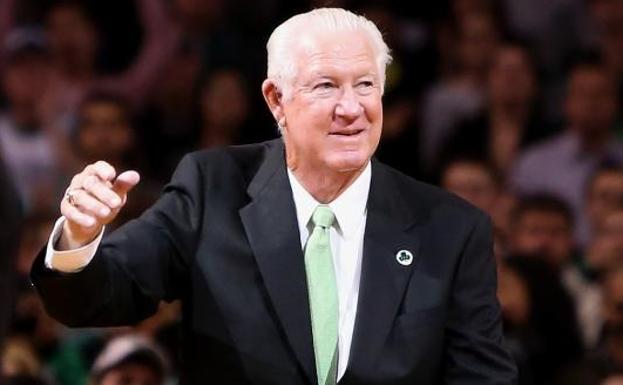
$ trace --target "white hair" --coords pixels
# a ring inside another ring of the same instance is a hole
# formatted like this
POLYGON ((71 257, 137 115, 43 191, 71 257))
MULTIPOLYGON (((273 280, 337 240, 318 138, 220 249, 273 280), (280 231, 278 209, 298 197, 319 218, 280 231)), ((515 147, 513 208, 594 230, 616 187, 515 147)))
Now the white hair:
POLYGON ((361 31, 368 38, 374 53, 379 74, 382 93, 384 87, 386 66, 391 62, 391 56, 388 47, 384 41, 381 33, 375 24, 364 17, 340 8, 319 8, 311 11, 293 16, 278 26, 272 33, 267 43, 267 78, 273 81, 280 90, 287 101, 291 96, 291 89, 297 74, 297 65, 296 58, 292 51, 295 43, 301 39, 301 35, 311 29, 318 31, 361 31))

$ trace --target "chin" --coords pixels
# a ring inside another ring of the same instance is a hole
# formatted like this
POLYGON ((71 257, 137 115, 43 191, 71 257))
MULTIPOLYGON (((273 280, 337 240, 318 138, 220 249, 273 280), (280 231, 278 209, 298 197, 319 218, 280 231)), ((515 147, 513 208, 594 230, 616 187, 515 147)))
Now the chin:
POLYGON ((328 159, 326 163, 332 170, 339 172, 347 172, 356 171, 364 168, 367 164, 371 156, 367 152, 359 151, 349 152, 344 153, 336 154, 328 159))

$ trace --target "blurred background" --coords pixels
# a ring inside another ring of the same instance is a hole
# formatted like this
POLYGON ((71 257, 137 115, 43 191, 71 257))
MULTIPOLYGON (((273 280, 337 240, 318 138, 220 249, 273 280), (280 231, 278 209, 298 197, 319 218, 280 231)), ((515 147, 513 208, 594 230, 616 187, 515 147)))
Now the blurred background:
POLYGON ((502 305, 507 342, 519 366, 520 384, 623 385, 623 47, 623 0, 447 0, 404 3, 400 1, 208 0, 110 0, 104 1, 0 0, 0 347, 0 370, 7 383, 61 385, 175 383, 179 303, 164 304, 155 316, 131 328, 69 330, 47 316, 27 279, 31 261, 47 240, 69 177, 91 162, 104 158, 118 169, 137 168, 144 178, 111 229, 139 214, 155 200, 181 156, 191 150, 277 138, 277 129, 261 97, 260 86, 265 74, 265 44, 272 29, 289 16, 323 5, 346 7, 373 19, 383 32, 394 57, 387 74, 384 132, 376 157, 407 174, 448 189, 486 211, 495 223, 495 251, 499 269, 499 298, 502 305))

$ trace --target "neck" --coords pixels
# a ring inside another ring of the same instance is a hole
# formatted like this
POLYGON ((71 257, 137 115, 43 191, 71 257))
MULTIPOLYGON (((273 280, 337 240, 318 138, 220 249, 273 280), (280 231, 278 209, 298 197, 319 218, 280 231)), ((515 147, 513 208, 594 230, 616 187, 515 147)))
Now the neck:
POLYGON ((361 174, 364 170, 365 166, 359 169, 351 171, 339 172, 326 171, 316 167, 297 166, 288 160, 288 167, 292 172, 304 188, 319 202, 326 204, 331 202, 341 195, 361 174))

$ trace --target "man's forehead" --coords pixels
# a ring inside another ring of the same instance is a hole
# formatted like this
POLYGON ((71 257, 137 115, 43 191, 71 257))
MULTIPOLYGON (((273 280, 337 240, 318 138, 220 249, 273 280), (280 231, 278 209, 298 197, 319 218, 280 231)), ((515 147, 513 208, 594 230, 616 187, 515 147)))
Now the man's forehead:
POLYGON ((342 64, 347 61, 349 66, 354 66, 362 68, 369 67, 368 72, 372 71, 376 73, 376 63, 373 50, 370 42, 366 37, 364 33, 360 31, 341 31, 331 32, 316 31, 306 33, 298 40, 293 50, 294 53, 297 57, 298 64, 313 72, 317 72, 319 67, 325 64, 342 64))
POLYGON ((303 53, 312 54, 321 52, 326 53, 339 53, 357 50, 372 52, 371 42, 363 31, 355 30, 346 30, 326 31, 314 28, 302 32, 295 45, 299 53, 303 53))

